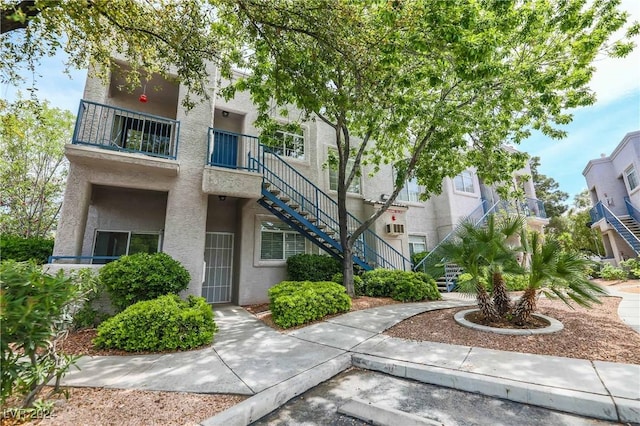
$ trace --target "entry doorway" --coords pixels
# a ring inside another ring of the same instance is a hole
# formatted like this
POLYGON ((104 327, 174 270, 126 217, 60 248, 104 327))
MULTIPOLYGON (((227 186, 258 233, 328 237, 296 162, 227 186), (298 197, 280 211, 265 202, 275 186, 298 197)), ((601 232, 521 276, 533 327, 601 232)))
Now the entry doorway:
POLYGON ((202 296, 206 299, 208 303, 226 303, 231 302, 232 294, 232 280, 234 237, 234 233, 214 232, 207 232, 206 237, 204 257, 205 265, 205 278, 202 289, 202 296))

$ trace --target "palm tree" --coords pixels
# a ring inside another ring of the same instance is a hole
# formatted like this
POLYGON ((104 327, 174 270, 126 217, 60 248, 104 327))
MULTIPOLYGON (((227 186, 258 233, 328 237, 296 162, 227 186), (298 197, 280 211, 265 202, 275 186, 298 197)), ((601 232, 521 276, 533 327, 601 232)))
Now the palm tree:
POLYGON ((523 294, 516 304, 513 313, 517 324, 521 325, 529 321, 532 313, 536 308, 536 296, 541 293, 550 298, 559 299, 569 305, 571 300, 582 306, 590 307, 592 303, 601 303, 597 296, 607 295, 605 290, 588 280, 587 269, 589 265, 589 261, 577 253, 563 251, 560 245, 555 239, 549 238, 544 241, 540 233, 534 233, 530 236, 523 235, 524 248, 529 264, 529 275, 528 286, 523 294))
MULTIPOLYGON (((507 292, 503 272, 518 273, 522 271, 516 259, 516 249, 510 247, 508 242, 517 236, 523 225, 523 219, 516 217, 497 220, 494 215, 489 215, 485 225, 478 227, 472 222, 465 222, 461 224, 459 230, 453 240, 442 244, 433 258, 444 260, 435 267, 441 267, 447 263, 456 263, 472 276, 471 287, 467 289, 476 293, 479 308, 486 319, 497 319, 510 311, 512 307, 507 292), (484 283, 485 278, 493 283, 493 302, 484 283)), ((439 270, 432 268, 431 272, 435 275, 439 270)))

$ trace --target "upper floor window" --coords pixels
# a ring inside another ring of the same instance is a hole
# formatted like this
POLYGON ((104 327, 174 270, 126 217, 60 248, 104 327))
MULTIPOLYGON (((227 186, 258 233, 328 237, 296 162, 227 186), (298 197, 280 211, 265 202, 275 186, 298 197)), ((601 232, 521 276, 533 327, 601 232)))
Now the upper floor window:
POLYGON ((470 193, 475 193, 473 178, 473 174, 469 171, 464 171, 458 175, 454 179, 454 186, 456 191, 470 193))
POLYGON ((298 254, 305 253, 305 240, 304 236, 295 231, 285 224, 281 222, 273 221, 263 221, 261 224, 261 260, 285 260, 289 257, 298 254))
POLYGON ((301 160, 304 160, 305 156, 304 147, 304 135, 302 131, 298 132, 294 132, 282 130, 276 130, 271 137, 265 139, 263 143, 269 147, 270 151, 279 155, 301 160))
POLYGON ((639 186, 640 182, 639 182, 637 173, 635 168, 633 165, 628 168, 624 172, 628 183, 629 189, 629 191, 632 191, 639 186))
MULTIPOLYGON (((329 169, 329 186, 330 190, 337 191, 338 189, 338 177, 337 162, 334 166, 330 164, 329 169)), ((350 186, 348 187, 347 192, 352 193, 361 194, 361 187, 360 176, 356 175, 352 181, 350 186)), ((347 167, 346 171, 347 175, 350 173, 354 166, 354 160, 350 158, 347 163, 347 167)), ((330 155, 333 155, 337 157, 337 153, 335 149, 331 149, 330 155)))
POLYGON ((407 181, 397 196, 397 200, 403 201, 414 202, 418 202, 421 192, 417 180, 415 177, 407 181))

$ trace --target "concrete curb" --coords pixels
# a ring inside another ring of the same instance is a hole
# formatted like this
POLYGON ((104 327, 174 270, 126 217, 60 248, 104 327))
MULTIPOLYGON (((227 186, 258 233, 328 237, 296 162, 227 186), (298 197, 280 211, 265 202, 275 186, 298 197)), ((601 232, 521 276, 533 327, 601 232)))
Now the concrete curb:
POLYGON ((640 416, 635 416, 634 409, 625 406, 624 420, 619 417, 614 400, 608 395, 603 395, 533 384, 450 369, 387 359, 373 356, 353 354, 351 359, 354 366, 370 370, 378 371, 398 377, 405 378, 422 382, 485 395, 589 417, 613 421, 640 422, 640 416))
POLYGON ((496 328, 474 323, 465 319, 465 316, 469 313, 479 311, 477 308, 457 312, 454 316, 454 320, 459 324, 466 327, 481 331, 489 332, 497 334, 510 335, 530 335, 549 334, 561 331, 564 327, 562 323, 555 319, 538 313, 532 315, 547 320, 550 324, 548 327, 536 329, 520 329, 496 328))
POLYGON ((341 372, 351 367, 351 354, 345 353, 334 358, 269 388, 214 416, 201 422, 201 426, 245 426, 259 419, 277 409, 291 399, 301 394, 323 382, 330 379, 341 372))
POLYGON ((338 408, 338 413, 343 414, 358 419, 375 426, 395 426, 399 425, 406 426, 444 426, 439 422, 416 415, 392 408, 379 406, 357 398, 352 398, 347 403, 338 408))

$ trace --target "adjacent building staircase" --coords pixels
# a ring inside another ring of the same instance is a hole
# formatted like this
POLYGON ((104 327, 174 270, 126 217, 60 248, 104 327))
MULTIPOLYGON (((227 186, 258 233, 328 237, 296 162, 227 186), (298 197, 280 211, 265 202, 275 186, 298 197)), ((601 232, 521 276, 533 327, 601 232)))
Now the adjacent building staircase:
MULTIPOLYGON (((276 154, 260 143, 257 156, 250 155, 250 168, 263 174, 262 195, 258 202, 264 207, 327 253, 340 260, 344 257, 340 239, 337 202, 276 154)), ((367 229, 354 244, 352 258, 355 265, 365 270, 380 268, 409 270, 412 262, 372 231, 367 229)), ((362 223, 352 215, 348 213, 348 230, 353 231, 362 223)))
POLYGON ((640 255, 640 211, 632 205, 629 199, 625 199, 626 205, 629 216, 617 216, 606 206, 600 201, 590 211, 592 222, 595 223, 603 219, 614 228, 619 235, 624 239, 637 255, 640 255))

